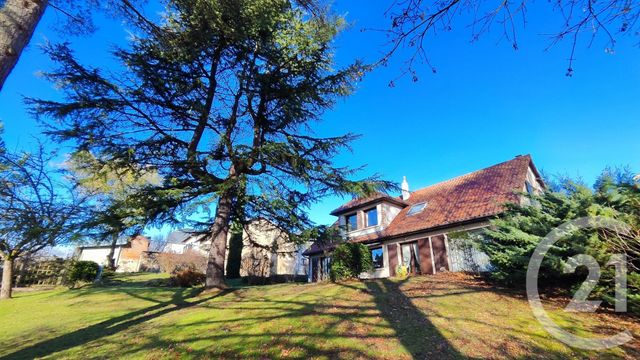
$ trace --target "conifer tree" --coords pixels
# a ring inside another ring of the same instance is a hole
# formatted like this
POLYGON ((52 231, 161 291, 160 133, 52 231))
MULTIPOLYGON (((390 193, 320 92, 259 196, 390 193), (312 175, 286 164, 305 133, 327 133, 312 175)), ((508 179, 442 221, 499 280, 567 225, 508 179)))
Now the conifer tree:
MULTIPOLYGON (((565 191, 559 192, 546 191, 543 195, 533 197, 533 205, 507 204, 507 210, 504 216, 492 221, 492 227, 485 231, 485 239, 481 243, 482 250, 488 254, 494 270, 491 274, 492 278, 510 285, 524 286, 528 264, 533 252, 541 240, 555 228, 568 221, 589 215, 597 215, 599 211, 594 207, 593 192, 584 186, 570 182, 565 185, 565 191)), ((549 285, 557 284, 564 277, 563 268, 565 258, 584 252, 584 247, 588 239, 588 234, 580 231, 559 240, 547 254, 541 266, 540 275, 540 281, 549 285)))
POLYGON ((131 169, 152 168, 162 176, 162 184, 139 191, 128 197, 144 210, 148 222, 162 223, 189 220, 206 229, 212 244, 207 269, 207 287, 224 287, 224 265, 227 236, 231 219, 266 218, 290 234, 293 241, 301 240, 311 223, 306 213, 308 206, 328 194, 365 194, 390 185, 374 177, 358 181, 351 180, 357 168, 335 166, 332 160, 335 155, 346 150, 356 137, 352 134, 321 138, 313 132, 313 124, 339 99, 350 94, 366 68, 357 62, 340 68, 334 62, 333 40, 344 27, 344 19, 327 12, 312 16, 287 0, 170 0, 167 4, 164 22, 156 24, 143 20, 134 23, 137 29, 129 47, 114 51, 121 67, 107 70, 81 65, 65 44, 49 47, 48 52, 58 65, 57 69, 45 75, 64 90, 65 101, 31 100, 35 114, 49 120, 49 132, 56 140, 73 144, 77 151, 90 151, 98 158, 129 165, 131 169))
POLYGON ((493 268, 490 277, 502 283, 524 288, 528 264, 535 249, 542 239, 553 230, 566 222, 585 217, 605 217, 620 221, 628 225, 628 229, 577 229, 562 237, 550 248, 543 261, 538 276, 539 286, 546 287, 550 286, 576 290, 583 282, 587 274, 586 267, 578 267, 574 273, 565 273, 564 269, 569 258, 581 254, 593 257, 600 264, 601 275, 598 283, 591 293, 591 297, 597 297, 611 304, 615 303, 615 267, 608 264, 613 254, 624 254, 626 258, 628 293, 628 302, 632 311, 640 312, 640 187, 629 172, 612 171, 608 169, 599 177, 593 190, 574 181, 565 181, 553 191, 548 191, 538 196, 532 196, 529 204, 507 204, 507 211, 502 217, 492 220, 492 226, 477 240, 482 250, 488 254, 493 268))

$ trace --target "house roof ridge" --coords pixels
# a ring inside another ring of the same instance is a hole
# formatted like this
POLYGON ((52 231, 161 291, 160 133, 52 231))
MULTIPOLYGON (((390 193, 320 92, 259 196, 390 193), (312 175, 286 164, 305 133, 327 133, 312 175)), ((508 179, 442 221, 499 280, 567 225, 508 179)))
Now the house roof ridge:
POLYGON ((468 172, 464 174, 456 176, 452 178, 441 181, 434 184, 428 185, 424 187, 411 192, 411 194, 417 193, 432 189, 439 186, 443 186, 453 182, 457 180, 460 180, 471 175, 475 174, 513 162, 522 158, 528 158, 530 162, 532 161, 529 153, 524 155, 517 155, 512 159, 508 160, 483 168, 468 172))

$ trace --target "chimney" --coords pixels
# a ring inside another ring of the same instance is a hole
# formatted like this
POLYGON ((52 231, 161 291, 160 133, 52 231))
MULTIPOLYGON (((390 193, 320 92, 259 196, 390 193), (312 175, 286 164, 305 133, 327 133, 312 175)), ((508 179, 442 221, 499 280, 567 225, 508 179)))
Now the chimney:
POLYGON ((402 199, 406 201, 407 200, 408 200, 410 196, 409 185, 407 181, 406 176, 404 176, 403 179, 401 187, 402 191, 402 199))

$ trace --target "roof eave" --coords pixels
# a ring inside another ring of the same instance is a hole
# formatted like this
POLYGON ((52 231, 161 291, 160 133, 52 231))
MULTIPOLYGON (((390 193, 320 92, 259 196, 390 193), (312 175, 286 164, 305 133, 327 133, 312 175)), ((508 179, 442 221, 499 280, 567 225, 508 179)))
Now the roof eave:
POLYGON ((536 178, 544 189, 547 189, 547 187, 545 183, 543 178, 539 172, 533 161, 531 156, 529 156, 529 165, 534 173, 534 174, 536 177, 536 178))
MULTIPOLYGON (((462 226, 482 221, 486 221, 501 215, 505 212, 499 212, 501 213, 487 215, 483 216, 455 222, 447 223, 432 227, 398 234, 392 235, 382 236, 378 238, 360 241, 360 243, 366 244, 389 240, 392 240, 421 233, 435 231, 452 227, 462 226)), ((311 256, 323 253, 332 250, 336 245, 334 244, 324 249, 320 249, 315 251, 305 251, 302 256, 311 256)))
POLYGON ((340 207, 332 211, 329 215, 338 216, 352 211, 355 209, 375 204, 379 203, 386 202, 392 203, 402 207, 408 206, 408 204, 401 200, 397 199, 393 197, 385 197, 383 198, 378 198, 345 208, 340 207))

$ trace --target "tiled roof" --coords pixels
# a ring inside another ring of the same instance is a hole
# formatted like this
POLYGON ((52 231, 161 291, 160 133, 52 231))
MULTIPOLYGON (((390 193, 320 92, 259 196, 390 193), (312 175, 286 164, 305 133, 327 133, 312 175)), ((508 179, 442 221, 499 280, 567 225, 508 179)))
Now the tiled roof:
POLYGON ((390 202, 395 203, 402 206, 406 206, 408 204, 399 197, 394 197, 384 193, 377 193, 367 197, 354 199, 334 210, 329 214, 334 215, 339 215, 352 209, 358 207, 371 203, 378 202, 384 200, 390 202))
POLYGON ((523 189, 529 166, 539 175, 529 155, 523 155, 502 163, 445 181, 413 192, 405 203, 411 205, 428 202, 424 210, 413 215, 407 215, 412 206, 405 207, 384 230, 379 233, 364 235, 349 240, 358 242, 366 242, 395 237, 475 220, 480 220, 500 214, 504 209, 504 203, 519 202, 519 192, 523 189))
POLYGON ((303 255, 306 256, 311 254, 315 254, 320 253, 324 251, 332 251, 340 241, 329 241, 325 242, 315 241, 310 247, 303 252, 303 255))
POLYGON ((413 192, 407 202, 414 204, 427 202, 425 210, 413 215, 407 215, 411 207, 404 208, 385 230, 385 236, 394 236, 432 228, 496 215, 502 212, 504 203, 519 201, 518 192, 522 191, 531 161, 531 157, 527 155, 474 172, 451 179, 413 192))

